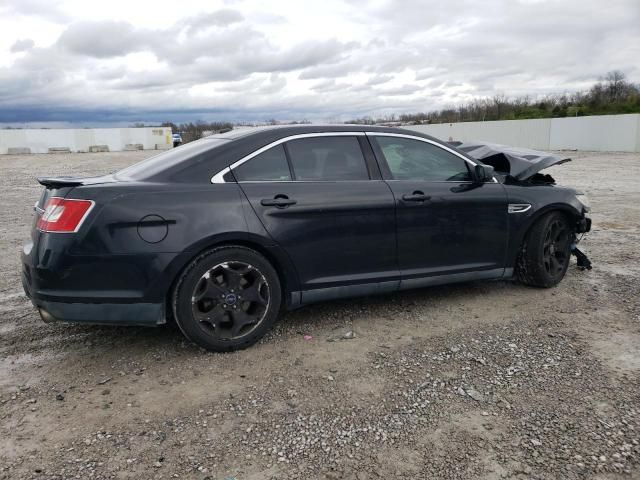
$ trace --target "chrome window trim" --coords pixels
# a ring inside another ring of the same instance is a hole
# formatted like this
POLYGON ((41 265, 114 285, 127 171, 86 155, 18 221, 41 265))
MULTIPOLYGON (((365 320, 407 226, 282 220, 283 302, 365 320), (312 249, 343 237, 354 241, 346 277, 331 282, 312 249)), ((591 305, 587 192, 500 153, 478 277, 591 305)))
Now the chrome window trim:
POLYGON ((230 167, 226 167, 216 174, 210 180, 212 184, 217 184, 226 183, 223 177, 228 173, 231 171, 230 167))
MULTIPOLYGON (((293 140, 318 137, 349 136, 382 136, 403 138, 421 141, 431 144, 457 156, 475 168, 477 164, 454 150, 444 145, 429 139, 409 134, 403 134, 387 132, 363 131, 338 131, 336 132, 322 132, 299 134, 292 135, 284 137, 262 147, 231 164, 212 176, 210 182, 214 184, 226 183, 223 177, 234 169, 258 155, 280 144, 293 140)), ((319 182, 324 180, 303 181, 291 180, 260 180, 256 181, 243 181, 238 183, 288 182, 319 182)), ((493 177, 491 182, 486 183, 499 183, 497 179, 493 177)), ((358 181, 371 181, 371 179, 366 180, 355 180, 358 181)))
MULTIPOLYGON (((226 183, 223 177, 232 170, 271 148, 286 142, 299 139, 321 137, 350 136, 366 136, 365 132, 350 132, 340 131, 338 132, 321 132, 291 135, 277 140, 258 149, 233 163, 212 176, 211 183, 226 183)), ((257 182, 292 182, 292 180, 265 180, 263 181, 254 181, 257 182)), ((360 180, 363 181, 370 181, 368 180, 360 180)), ((240 183, 247 183, 245 182, 237 182, 240 183)))
POLYGON ((236 182, 238 183, 248 184, 255 183, 332 183, 361 182, 365 182, 386 181, 381 179, 362 179, 358 180, 263 180, 243 181, 236 182))

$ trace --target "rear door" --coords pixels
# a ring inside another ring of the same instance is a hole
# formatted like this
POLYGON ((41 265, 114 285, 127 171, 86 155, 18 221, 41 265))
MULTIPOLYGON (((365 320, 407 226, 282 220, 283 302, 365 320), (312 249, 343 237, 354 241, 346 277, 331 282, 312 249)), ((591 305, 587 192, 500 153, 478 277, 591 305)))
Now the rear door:
MULTIPOLYGON (((324 289, 346 285, 387 282, 388 290, 397 288, 399 276, 396 257, 394 198, 387 184, 382 180, 365 135, 361 133, 328 133, 297 135, 261 150, 252 158, 233 168, 233 173, 265 228, 277 243, 284 248, 295 263, 303 290, 324 289)), ((333 291, 330 296, 341 296, 339 292, 333 291)))
POLYGON ((486 272, 487 277, 501 276, 504 266, 508 236, 507 199, 503 186, 495 182, 478 183, 473 181, 471 163, 455 152, 422 138, 395 134, 369 134, 384 177, 393 191, 397 209, 397 229, 399 266, 405 284, 405 279, 472 272, 486 272))

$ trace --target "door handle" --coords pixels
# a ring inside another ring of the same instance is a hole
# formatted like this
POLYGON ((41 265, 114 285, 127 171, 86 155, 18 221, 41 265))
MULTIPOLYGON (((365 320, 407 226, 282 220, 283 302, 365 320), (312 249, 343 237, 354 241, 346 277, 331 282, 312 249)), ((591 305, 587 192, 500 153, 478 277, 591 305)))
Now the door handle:
POLYGON ((429 196, 425 195, 422 191, 415 191, 411 194, 406 194, 401 197, 405 201, 418 202, 422 202, 427 201, 431 199, 431 196, 429 196))
POLYGON ((263 206, 274 206, 278 208, 285 208, 289 206, 297 203, 297 201, 289 198, 285 195, 277 195, 272 199, 262 199, 260 203, 263 206))

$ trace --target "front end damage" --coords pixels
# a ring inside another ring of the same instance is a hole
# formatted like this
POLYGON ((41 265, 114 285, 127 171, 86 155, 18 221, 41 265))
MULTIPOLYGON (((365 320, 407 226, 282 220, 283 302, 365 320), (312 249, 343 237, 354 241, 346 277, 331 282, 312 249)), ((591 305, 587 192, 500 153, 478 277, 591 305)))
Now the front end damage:
MULTIPOLYGON (((571 161, 569 157, 552 153, 491 143, 474 141, 456 142, 448 142, 478 161, 494 167, 497 179, 505 184, 520 185, 556 185, 555 179, 550 175, 541 171, 549 167, 571 161)), ((576 191, 576 200, 581 206, 582 216, 576 220, 575 226, 574 239, 571 246, 571 254, 576 257, 577 265, 580 270, 592 270, 592 264, 587 255, 578 248, 578 244, 582 238, 591 228, 591 219, 586 216, 590 209, 585 194, 576 191)))
MULTIPOLYGON (((576 257, 577 265, 578 269, 583 270, 592 270, 592 264, 587 255, 578 248, 578 244, 582 238, 582 235, 579 239, 577 236, 571 246, 571 254, 576 257)), ((583 215, 576 223, 576 234, 585 234, 591 230, 591 219, 583 215)))
POLYGON ((551 175, 539 174, 542 170, 555 165, 571 161, 570 157, 535 150, 490 143, 467 141, 469 142, 449 142, 458 149, 487 165, 493 166, 496 172, 517 181, 529 181, 533 183, 555 183, 551 175))

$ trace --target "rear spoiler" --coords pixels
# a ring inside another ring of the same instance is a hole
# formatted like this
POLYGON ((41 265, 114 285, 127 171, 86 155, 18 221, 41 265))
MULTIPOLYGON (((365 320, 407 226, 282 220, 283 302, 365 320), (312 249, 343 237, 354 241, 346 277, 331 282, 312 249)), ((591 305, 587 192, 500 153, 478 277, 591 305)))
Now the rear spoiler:
POLYGON ((72 187, 79 186, 84 184, 83 179, 79 178, 67 177, 38 177, 37 180, 39 183, 47 188, 51 188, 72 187))

